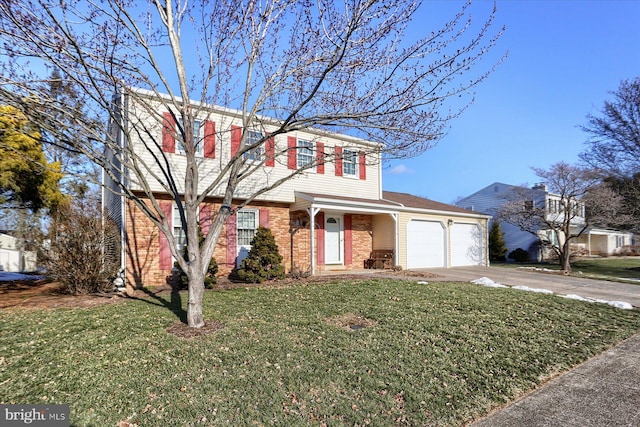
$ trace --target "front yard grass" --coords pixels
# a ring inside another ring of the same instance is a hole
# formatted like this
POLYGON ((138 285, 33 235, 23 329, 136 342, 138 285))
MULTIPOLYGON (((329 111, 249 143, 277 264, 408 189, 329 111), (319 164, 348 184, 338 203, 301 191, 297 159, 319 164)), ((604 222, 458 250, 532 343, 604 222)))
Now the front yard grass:
POLYGON ((522 394, 551 377, 574 366, 640 331, 640 312, 508 289, 492 289, 465 283, 419 284, 411 281, 369 280, 273 288, 256 288, 206 292, 204 310, 206 318, 223 323, 224 328, 208 336, 183 341, 166 331, 178 318, 169 308, 170 296, 164 301, 133 301, 88 309, 16 310, 0 312, 0 404, 70 404, 72 425, 77 426, 304 425, 391 425, 458 426, 479 417, 522 394))
MULTIPOLYGON (((640 280, 640 257, 608 257, 606 258, 582 258, 571 261, 572 275, 577 275, 590 278, 617 281, 626 281, 637 284, 640 280)), ((545 268, 553 270, 560 270, 560 265, 551 263, 529 263, 525 264, 509 263, 492 263, 493 266, 514 267, 532 267, 545 268)))

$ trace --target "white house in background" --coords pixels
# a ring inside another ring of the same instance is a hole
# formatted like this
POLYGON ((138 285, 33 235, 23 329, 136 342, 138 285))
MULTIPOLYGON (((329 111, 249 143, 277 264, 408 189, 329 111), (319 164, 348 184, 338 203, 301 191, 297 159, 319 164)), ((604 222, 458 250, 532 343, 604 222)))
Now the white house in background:
MULTIPOLYGON (((589 227, 581 236, 573 241, 573 250, 586 255, 613 255, 621 253, 623 247, 632 245, 634 236, 630 232, 589 227)), ((496 182, 472 194, 457 201, 456 205, 463 208, 493 216, 497 215, 499 209, 509 201, 509 196, 518 186, 496 182)), ((532 259, 543 260, 545 254, 541 249, 538 237, 511 224, 502 221, 500 225, 504 235, 504 240, 509 252, 515 249, 521 248, 528 251, 532 259)), ((548 218, 561 214, 560 195, 548 192, 545 184, 539 184, 532 187, 532 206, 545 206, 548 218)), ((572 221, 576 228, 584 226, 585 206, 579 204, 573 208, 577 210, 575 217, 572 221)), ((539 235, 547 238, 551 241, 557 242, 557 237, 553 235, 553 231, 541 229, 539 235)))
POLYGON ((7 234, 0 233, 0 271, 13 272, 31 272, 36 271, 37 265, 37 256, 35 251, 23 251, 18 248, 18 239, 7 234))

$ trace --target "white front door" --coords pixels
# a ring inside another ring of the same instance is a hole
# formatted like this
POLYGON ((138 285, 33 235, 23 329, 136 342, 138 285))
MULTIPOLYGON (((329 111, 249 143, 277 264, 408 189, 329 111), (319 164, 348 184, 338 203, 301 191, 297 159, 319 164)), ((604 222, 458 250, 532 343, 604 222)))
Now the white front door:
POLYGON ((334 216, 325 216, 325 264, 342 264, 342 222, 340 217, 334 216))

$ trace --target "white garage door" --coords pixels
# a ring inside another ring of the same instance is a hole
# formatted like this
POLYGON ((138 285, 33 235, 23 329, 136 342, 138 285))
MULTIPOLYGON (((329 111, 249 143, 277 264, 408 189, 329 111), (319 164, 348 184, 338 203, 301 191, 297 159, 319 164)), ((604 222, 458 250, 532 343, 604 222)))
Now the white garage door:
POLYGON ((451 230, 451 266, 482 265, 482 254, 483 242, 481 228, 476 224, 459 224, 457 223, 452 225, 451 230))
POLYGON ((407 226, 407 268, 445 267, 445 231, 441 222, 429 221, 411 220, 407 226))

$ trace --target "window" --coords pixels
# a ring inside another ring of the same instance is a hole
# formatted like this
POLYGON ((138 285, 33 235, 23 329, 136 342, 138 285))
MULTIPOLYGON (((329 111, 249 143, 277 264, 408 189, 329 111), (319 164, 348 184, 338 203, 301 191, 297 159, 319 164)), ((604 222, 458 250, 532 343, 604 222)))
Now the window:
POLYGON ((258 227, 258 213, 254 210, 241 210, 237 212, 237 246, 250 246, 258 227))
POLYGON ((313 151, 314 146, 313 142, 309 141, 304 141, 300 140, 298 141, 297 158, 297 165, 299 168, 303 168, 313 164, 314 160, 314 149, 313 151))
POLYGON ((256 161, 261 159, 262 155, 262 145, 257 145, 255 145, 259 143, 263 138, 263 133, 256 131, 247 131, 246 140, 246 147, 256 146, 243 154, 244 160, 249 160, 256 161))
POLYGON ((348 176, 356 176, 357 152, 353 150, 344 150, 342 159, 343 171, 343 175, 348 176))
POLYGON ((533 200, 529 200, 524 202, 524 210, 527 211, 532 211, 534 208, 534 202, 533 200))
MULTIPOLYGON (((197 120, 194 120, 193 133, 193 143, 195 147, 195 151, 197 156, 203 156, 204 150, 204 145, 201 136, 201 122, 197 120)), ((176 147, 176 151, 181 154, 185 154, 185 148, 179 136, 176 140, 177 144, 176 147)), ((179 121, 180 126, 184 129, 181 118, 179 121)), ((176 130, 176 134, 179 135, 181 134, 178 128, 176 130)))
POLYGON ((176 240, 178 250, 181 252, 186 244, 186 235, 183 230, 180 216, 180 212, 178 207, 174 202, 173 207, 173 216, 172 220, 173 230, 173 234, 176 240))

